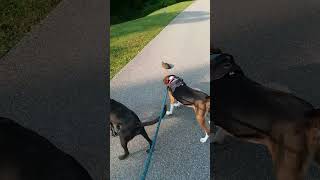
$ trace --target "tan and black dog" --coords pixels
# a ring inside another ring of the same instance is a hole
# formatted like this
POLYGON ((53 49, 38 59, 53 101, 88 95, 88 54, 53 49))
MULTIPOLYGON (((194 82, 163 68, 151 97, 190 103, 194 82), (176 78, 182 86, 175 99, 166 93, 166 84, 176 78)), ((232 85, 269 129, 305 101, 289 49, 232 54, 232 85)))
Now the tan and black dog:
POLYGON ((310 103, 287 92, 276 90, 263 86, 258 83, 247 78, 240 67, 235 63, 232 55, 222 53, 214 57, 210 57, 211 65, 210 69, 211 73, 211 87, 213 87, 214 107, 214 124, 222 128, 232 135, 243 140, 251 142, 265 145, 272 157, 275 174, 278 180, 303 180, 305 176, 309 164, 311 160, 315 159, 319 165, 320 161, 320 110, 313 107, 310 103))
POLYGON ((166 75, 163 80, 163 82, 168 88, 168 93, 170 100, 170 110, 165 113, 170 116, 173 112, 173 108, 182 105, 180 104, 193 108, 195 113, 196 118, 200 126, 205 133, 205 137, 200 139, 202 143, 206 142, 209 137, 210 131, 210 130, 206 125, 205 118, 208 112, 210 112, 210 96, 198 89, 192 88, 186 85, 186 84, 182 79, 177 76, 173 75, 166 75))

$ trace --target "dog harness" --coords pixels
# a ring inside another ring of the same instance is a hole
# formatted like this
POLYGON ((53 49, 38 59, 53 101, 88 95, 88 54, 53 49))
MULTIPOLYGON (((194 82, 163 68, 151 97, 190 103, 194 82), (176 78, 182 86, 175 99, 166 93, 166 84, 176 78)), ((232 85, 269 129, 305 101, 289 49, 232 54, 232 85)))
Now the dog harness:
POLYGON ((169 77, 169 81, 167 85, 172 91, 173 92, 174 92, 176 88, 181 86, 185 85, 185 81, 184 83, 183 79, 179 78, 179 77, 172 75, 170 76, 169 77))
MULTIPOLYGON (((233 56, 228 54, 220 53, 216 54, 210 54, 210 61, 216 61, 214 62, 218 63, 226 57, 233 59, 233 56)), ((228 70, 226 70, 217 77, 211 78, 211 80, 217 80, 223 77, 228 74, 230 76, 236 75, 237 74, 236 71, 237 70, 236 67, 234 67, 228 70)))

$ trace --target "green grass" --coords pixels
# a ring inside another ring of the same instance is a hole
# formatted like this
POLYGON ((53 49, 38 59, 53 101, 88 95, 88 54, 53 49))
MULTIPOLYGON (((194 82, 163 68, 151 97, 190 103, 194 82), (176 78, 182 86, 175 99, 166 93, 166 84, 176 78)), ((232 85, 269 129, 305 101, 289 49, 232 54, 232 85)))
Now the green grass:
POLYGON ((149 42, 172 20, 182 11, 192 3, 192 1, 187 1, 172 5, 154 12, 145 17, 123 23, 111 26, 110 33, 110 78, 112 79, 116 73, 120 71, 124 66, 140 52, 147 44, 149 42))
POLYGON ((12 47, 16 45, 25 34, 30 31, 32 26, 40 22, 61 0, 0 0, 0 58, 6 54, 12 47))

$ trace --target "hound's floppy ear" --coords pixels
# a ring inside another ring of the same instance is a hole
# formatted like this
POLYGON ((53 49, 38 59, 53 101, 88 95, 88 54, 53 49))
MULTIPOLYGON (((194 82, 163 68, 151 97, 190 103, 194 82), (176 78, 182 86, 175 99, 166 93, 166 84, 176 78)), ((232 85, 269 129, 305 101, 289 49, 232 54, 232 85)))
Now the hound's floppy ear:
POLYGON ((169 83, 169 76, 165 76, 163 80, 163 82, 165 85, 169 83))

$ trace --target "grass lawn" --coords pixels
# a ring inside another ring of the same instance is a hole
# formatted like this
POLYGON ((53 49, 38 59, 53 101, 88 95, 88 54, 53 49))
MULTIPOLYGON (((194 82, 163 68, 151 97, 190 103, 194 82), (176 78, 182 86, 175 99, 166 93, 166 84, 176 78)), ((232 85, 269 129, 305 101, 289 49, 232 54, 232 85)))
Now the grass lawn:
POLYGON ((16 45, 25 34, 30 31, 32 26, 36 24, 46 16, 61 0, 0 0, 0 58, 8 52, 12 47, 16 45))
POLYGON ((117 72, 118 72, 145 47, 147 44, 149 42, 172 20, 182 11, 192 3, 192 1, 187 1, 185 2, 178 3, 156 11, 152 13, 147 16, 134 20, 119 24, 113 25, 111 26, 110 33, 110 78, 112 79, 117 72))

